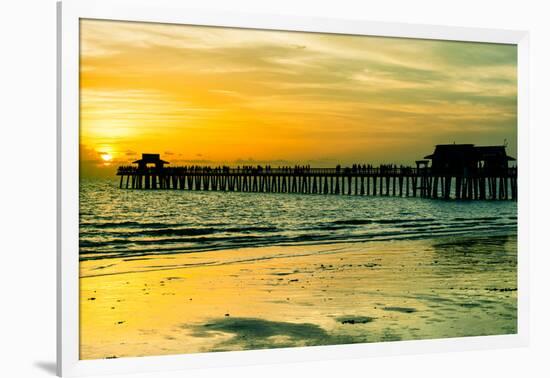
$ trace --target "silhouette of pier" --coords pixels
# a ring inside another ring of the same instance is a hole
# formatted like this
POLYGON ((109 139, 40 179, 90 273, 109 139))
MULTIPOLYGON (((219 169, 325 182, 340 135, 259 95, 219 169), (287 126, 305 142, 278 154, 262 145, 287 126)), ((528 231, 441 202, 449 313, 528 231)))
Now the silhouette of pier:
MULTIPOLYGON (((378 166, 355 164, 350 167, 320 168, 312 168, 308 166, 282 167, 261 166, 229 167, 188 166, 166 167, 167 162, 160 159, 159 154, 143 154, 143 158, 135 162, 136 166, 120 166, 117 173, 120 178, 120 188, 152 190, 159 189, 205 191, 339 195, 409 197, 479 200, 517 200, 517 167, 509 168, 507 162, 514 159, 500 153, 485 156, 482 161, 478 152, 471 165, 470 153, 463 154, 466 158, 458 164, 450 164, 458 159, 446 157, 447 163, 439 158, 437 145, 435 153, 426 157, 432 160, 432 167, 429 166, 429 160, 418 160, 415 167, 388 165, 378 166)), ((442 145, 446 146, 466 146, 464 145, 442 145)))

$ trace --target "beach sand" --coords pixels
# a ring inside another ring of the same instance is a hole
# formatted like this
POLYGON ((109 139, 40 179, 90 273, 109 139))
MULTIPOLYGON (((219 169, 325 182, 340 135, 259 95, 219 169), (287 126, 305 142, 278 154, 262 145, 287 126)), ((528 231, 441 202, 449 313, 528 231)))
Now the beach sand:
POLYGON ((95 359, 301 346, 408 340, 517 333, 517 240, 513 235, 477 238, 461 237, 385 242, 346 243, 300 246, 277 246, 120 259, 81 261, 80 266, 80 359, 95 359))

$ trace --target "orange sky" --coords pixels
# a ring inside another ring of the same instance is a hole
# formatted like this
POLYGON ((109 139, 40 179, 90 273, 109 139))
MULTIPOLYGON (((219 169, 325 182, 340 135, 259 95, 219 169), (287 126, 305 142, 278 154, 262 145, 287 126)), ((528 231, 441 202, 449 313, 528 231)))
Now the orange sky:
POLYGON ((515 46, 472 43, 237 29, 141 23, 81 20, 81 173, 83 177, 112 175, 117 165, 127 164, 144 152, 157 152, 173 164, 241 165, 251 164, 331 166, 359 162, 409 164, 431 152, 436 143, 502 144, 507 139, 509 155, 516 156, 517 99, 517 51, 515 46))

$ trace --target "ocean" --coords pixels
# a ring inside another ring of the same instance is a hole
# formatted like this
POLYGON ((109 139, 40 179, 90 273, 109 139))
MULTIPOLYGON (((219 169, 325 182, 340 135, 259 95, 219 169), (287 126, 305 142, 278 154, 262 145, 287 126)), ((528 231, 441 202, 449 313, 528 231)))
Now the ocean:
POLYGON ((513 201, 448 201, 417 198, 369 197, 338 195, 316 195, 269 193, 209 192, 172 190, 121 190, 116 179, 82 179, 80 190, 80 261, 90 260, 226 250, 241 248, 279 245, 283 246, 412 239, 428 239, 461 235, 470 237, 504 235, 515 235, 517 231, 517 203, 513 201))

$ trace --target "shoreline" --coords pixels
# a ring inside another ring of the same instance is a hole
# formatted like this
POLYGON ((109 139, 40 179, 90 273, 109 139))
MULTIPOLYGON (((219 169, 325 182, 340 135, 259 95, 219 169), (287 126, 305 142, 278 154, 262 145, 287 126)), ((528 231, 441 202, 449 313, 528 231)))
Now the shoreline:
MULTIPOLYGON (((98 260, 137 258, 155 256, 173 255, 193 253, 236 250, 254 248, 285 247, 319 246, 323 245, 377 242, 407 241, 457 237, 461 237, 467 235, 473 231, 472 229, 446 230, 437 230, 431 229, 429 236, 424 235, 417 232, 401 231, 393 233, 383 233, 360 237, 353 237, 349 235, 343 235, 336 237, 332 234, 330 238, 320 238, 316 239, 310 238, 306 240, 287 240, 283 241, 267 240, 262 243, 256 242, 231 245, 232 244, 224 241, 223 246, 215 245, 196 246, 172 248, 153 248, 149 249, 133 250, 131 254, 120 256, 120 251, 113 251, 106 254, 86 252, 79 255, 79 262, 98 260)), ((476 237, 501 236, 513 235, 517 234, 517 225, 511 229, 495 230, 489 226, 476 227, 476 237)))
MULTIPOLYGON (((377 243, 411 242, 424 241, 433 241, 457 238, 466 238, 474 240, 478 239, 482 240, 486 239, 497 238, 517 237, 517 232, 513 233, 503 231, 484 235, 479 233, 475 236, 464 236, 469 232, 465 231, 464 232, 444 234, 434 234, 431 238, 419 237, 408 237, 392 239, 376 239, 354 240, 349 241, 343 240, 323 240, 300 243, 276 243, 269 245, 262 245, 246 246, 231 248, 197 249, 185 251, 177 251, 166 253, 128 255, 124 257, 108 257, 79 260, 80 268, 80 274, 79 278, 87 278, 105 276, 119 274, 127 274, 160 270, 182 269, 193 266, 189 264, 184 264, 174 267, 166 266, 168 267, 148 270, 126 271, 119 272, 115 269, 111 272, 104 272, 96 274, 87 273, 96 270, 101 270, 112 267, 121 263, 135 261, 183 260, 188 255, 203 254, 210 256, 221 253, 241 252, 246 254, 247 251, 270 250, 274 251, 291 249, 301 251, 305 251, 312 250, 323 253, 331 253, 335 247, 342 246, 340 249, 344 249, 350 247, 356 247, 363 248, 362 246, 369 245, 366 249, 371 250, 370 243, 377 243), (82 266, 86 266, 86 275, 82 275, 82 266)), ((299 257, 299 254, 292 253, 291 255, 281 257, 299 257)), ((232 263, 246 262, 237 260, 232 263)))
POLYGON ((80 265, 81 359, 107 358, 316 345, 339 344, 515 333, 517 329, 517 287, 516 281, 517 241, 515 235, 488 237, 440 237, 428 239, 294 246, 278 246, 117 259, 81 261, 80 265))

